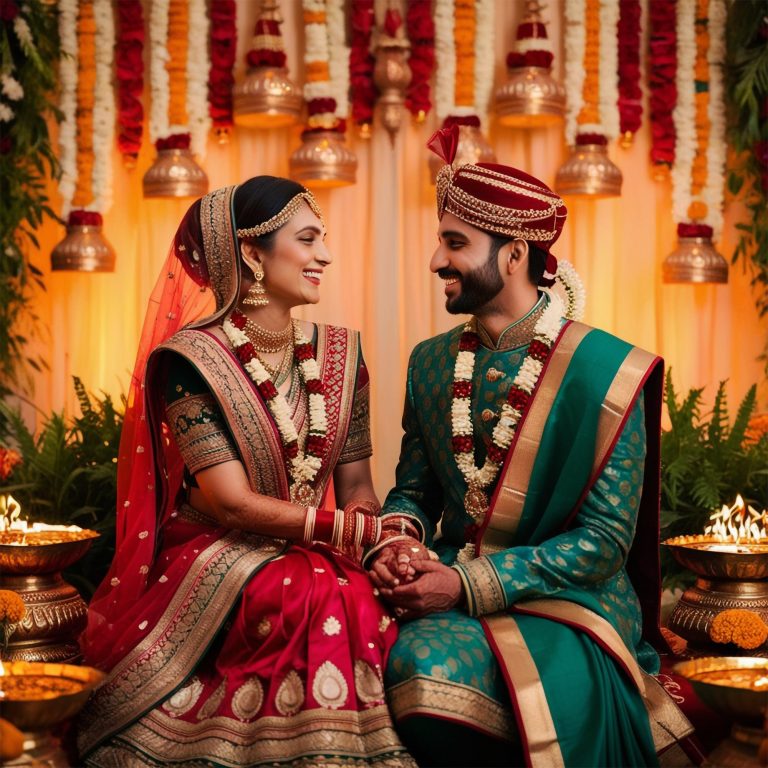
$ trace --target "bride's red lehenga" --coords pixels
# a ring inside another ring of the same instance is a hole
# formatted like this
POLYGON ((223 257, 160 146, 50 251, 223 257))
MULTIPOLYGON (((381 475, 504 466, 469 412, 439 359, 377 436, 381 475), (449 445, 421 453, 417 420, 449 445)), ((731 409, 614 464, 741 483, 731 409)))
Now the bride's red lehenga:
MULTIPOLYGON (((186 488, 206 451, 229 450, 242 461, 252 488, 259 493, 288 501, 289 481, 280 434, 254 384, 226 343, 206 329, 229 314, 240 292, 240 263, 233 221, 234 186, 209 194, 185 217, 151 298, 129 396, 119 456, 117 550, 111 569, 92 601, 82 643, 85 661, 110 673, 87 706, 78 726, 78 743, 84 764, 103 766, 188 764, 227 765, 289 764, 358 765, 414 765, 395 734, 384 699, 382 674, 397 629, 361 567, 351 559, 323 543, 309 546, 224 528, 186 503, 186 488), (182 392, 190 379, 201 391, 182 392), (215 436, 225 432, 228 440, 223 449, 215 436)), ((337 463, 355 460, 371 453, 361 423, 367 420, 367 377, 356 332, 332 326, 318 326, 313 346, 326 390, 328 452, 313 485, 317 504, 322 504, 337 463)), ((298 385, 287 398, 300 435, 306 435, 306 392, 298 385)))

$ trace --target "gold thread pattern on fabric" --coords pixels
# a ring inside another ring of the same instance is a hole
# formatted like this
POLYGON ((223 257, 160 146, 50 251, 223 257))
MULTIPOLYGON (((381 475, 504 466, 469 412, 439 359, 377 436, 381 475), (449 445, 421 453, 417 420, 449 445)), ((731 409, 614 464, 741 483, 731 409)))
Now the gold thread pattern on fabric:
POLYGON ((505 668, 517 701, 517 707, 528 747, 528 757, 531 768, 564 768, 564 761, 546 696, 537 668, 515 619, 508 615, 498 614, 482 619, 498 650, 496 657, 505 668))
POLYGON ((506 467, 499 482, 496 500, 490 512, 490 520, 481 540, 480 553, 487 550, 497 551, 508 548, 520 522, 533 469, 543 433, 552 405, 562 383, 575 350, 592 329, 584 324, 573 322, 565 328, 545 370, 541 377, 536 395, 520 428, 512 454, 508 455, 506 467))
POLYGON ((507 741, 517 740, 517 728, 512 713, 490 697, 469 686, 416 674, 415 676, 386 690, 386 696, 394 716, 398 720, 417 714, 449 719, 464 723, 485 733, 507 741))
POLYGON ((343 449, 338 461, 339 464, 348 463, 368 458, 373 454, 370 425, 370 384, 366 383, 355 392, 354 400, 348 433, 343 449))
POLYGON ((455 567, 466 576, 465 586, 468 595, 471 595, 471 602, 468 598, 468 612, 473 616, 482 616, 502 611, 507 607, 505 593, 499 576, 491 561, 484 557, 479 557, 455 567))
POLYGON ((330 661, 324 661, 315 673, 312 686, 312 693, 315 699, 322 707, 330 709, 339 709, 346 703, 348 696, 348 684, 342 672, 330 661))
MULTIPOLYGON (((496 343, 492 341, 485 328, 474 317, 472 321, 482 344, 489 349, 498 351, 516 349, 529 344, 533 339, 536 325, 547 306, 546 301, 540 301, 538 306, 533 309, 528 316, 516 323, 511 327, 503 331, 496 343)), ((490 381, 497 380, 501 375, 489 377, 490 381)), ((504 375, 497 371, 496 373, 504 375)))
POLYGON ((235 692, 232 697, 231 706, 234 713, 241 721, 248 721, 252 719, 257 715, 263 704, 264 698, 264 689, 258 677, 253 676, 240 686, 235 692))
POLYGON ((231 203, 236 187, 232 186, 216 190, 204 196, 201 201, 200 217, 204 251, 212 290, 216 300, 216 312, 207 321, 214 319, 221 313, 225 312, 236 299, 237 275, 239 275, 239 253, 236 247, 232 225, 231 203))
POLYGON ((215 714, 222 702, 226 693, 227 681, 226 676, 214 692, 207 699, 200 708, 196 716, 197 720, 202 720, 210 718, 215 714))
POLYGON ((162 707, 169 714, 174 717, 178 717, 185 714, 191 710, 197 703, 203 690, 203 683, 194 675, 185 685, 173 694, 163 703, 162 707))
POLYGON ((283 716, 291 716, 297 713, 301 708, 304 702, 305 698, 304 686, 299 675, 295 670, 291 670, 286 676, 279 687, 275 697, 275 707, 283 716))
POLYGON ((363 660, 357 660, 354 666, 355 688, 358 698, 366 704, 381 703, 384 701, 384 691, 383 682, 380 669, 374 669, 370 664, 363 660))

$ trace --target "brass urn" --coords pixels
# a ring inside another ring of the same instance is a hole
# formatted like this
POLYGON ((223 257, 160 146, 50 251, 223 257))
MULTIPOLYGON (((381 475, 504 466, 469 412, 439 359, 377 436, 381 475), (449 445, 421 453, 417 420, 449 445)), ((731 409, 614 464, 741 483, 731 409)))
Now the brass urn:
POLYGON ((208 190, 208 178, 204 170, 199 166, 188 148, 169 148, 158 150, 157 157, 153 164, 144 175, 142 183, 144 197, 200 197, 206 194, 208 190))
POLYGON ((302 145, 290 156, 290 177, 308 187, 321 188, 330 188, 354 184, 356 180, 357 159, 354 153, 346 146, 343 133, 330 130, 326 131, 305 131, 302 137, 302 145))
POLYGON ((558 124, 563 121, 565 109, 565 91, 563 86, 552 77, 549 68, 533 66, 508 68, 508 79, 495 92, 495 112, 499 123, 505 126, 526 128, 558 124))
POLYGON ((374 82, 379 91, 378 104, 382 123, 389 134, 392 145, 401 126, 406 93, 412 78, 412 74, 407 59, 410 46, 408 40, 382 35, 376 49, 376 61, 373 74, 374 82))
POLYGON ((706 237, 679 237, 676 249, 665 258, 662 267, 663 283, 728 283, 728 265, 725 259, 715 248, 710 238, 706 237))
POLYGON ((65 238, 55 246, 51 254, 51 268, 55 271, 109 272, 114 271, 115 263, 115 252, 112 246, 102 234, 102 225, 68 224, 65 238))
POLYGON ((264 129, 288 126, 298 121, 302 111, 303 99, 300 89, 289 79, 287 68, 275 67, 256 67, 249 69, 244 80, 236 85, 233 90, 233 117, 236 124, 243 127, 264 129))
POLYGON ((578 144, 571 148, 570 156, 557 172, 555 183, 555 191, 562 195, 583 196, 598 198, 621 196, 622 174, 620 170, 609 158, 606 146, 601 144, 578 144))

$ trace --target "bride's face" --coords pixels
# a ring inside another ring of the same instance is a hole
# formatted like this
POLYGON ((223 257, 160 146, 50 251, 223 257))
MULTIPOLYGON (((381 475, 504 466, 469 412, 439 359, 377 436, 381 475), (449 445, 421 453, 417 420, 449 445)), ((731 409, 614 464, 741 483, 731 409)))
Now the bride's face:
POLYGON ((325 244, 325 230, 321 221, 312 211, 306 203, 302 203, 294 216, 277 231, 271 252, 263 254, 264 286, 269 300, 293 306, 318 303, 320 296, 320 290, 325 268, 331 263, 332 258, 325 244))

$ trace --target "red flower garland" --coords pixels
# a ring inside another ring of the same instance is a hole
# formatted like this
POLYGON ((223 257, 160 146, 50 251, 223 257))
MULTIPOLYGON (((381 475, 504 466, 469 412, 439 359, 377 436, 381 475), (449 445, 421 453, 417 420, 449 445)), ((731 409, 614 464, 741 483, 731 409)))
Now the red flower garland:
POLYGON ((672 114, 677 101, 676 78, 677 61, 676 50, 676 0, 668 0, 664 2, 653 2, 649 4, 650 41, 649 46, 649 77, 651 134, 652 138, 651 159, 654 164, 672 166, 675 155, 675 130, 672 114))
POLYGON ((246 60, 249 68, 268 67, 285 68, 287 59, 283 46, 279 20, 270 15, 266 15, 257 19, 254 32, 253 46, 246 55, 246 60))
POLYGON ((372 32, 375 21, 374 0, 356 0, 351 7, 351 40, 349 66, 350 70, 350 98, 352 119, 361 127, 370 126, 373 120, 373 110, 376 97, 376 90, 373 80, 375 60, 370 50, 372 32))
POLYGON ((410 113, 420 120, 424 119, 432 107, 430 81, 435 64, 435 29, 431 11, 431 0, 408 0, 406 19, 407 35, 411 44, 411 53, 408 62, 412 74, 412 78, 407 90, 405 104, 410 113))
POLYGON ((641 8, 639 0, 620 0, 620 16, 618 24, 618 88, 619 92, 618 103, 621 136, 633 135, 639 130, 642 118, 642 92, 640 86, 640 35, 641 8))
MULTIPOLYGON (((531 66, 545 68, 551 68, 554 55, 550 50, 527 50, 523 52, 512 51, 507 55, 506 62, 507 68, 527 67, 531 66)), ((540 21, 524 21, 517 26, 516 40, 541 39, 548 40, 546 26, 540 21)))
POLYGON ((144 82, 144 73, 143 52, 145 36, 141 0, 119 0, 116 5, 117 25, 117 34, 115 56, 117 88, 117 105, 118 147, 126 161, 133 162, 138 155, 142 143, 144 111, 141 99, 144 82))
POLYGON ((235 0, 217 0, 210 4, 210 48, 211 64, 209 72, 208 89, 209 113, 212 119, 214 129, 221 136, 225 135, 233 125, 233 106, 232 91, 234 83, 233 70, 237 41, 235 0))

